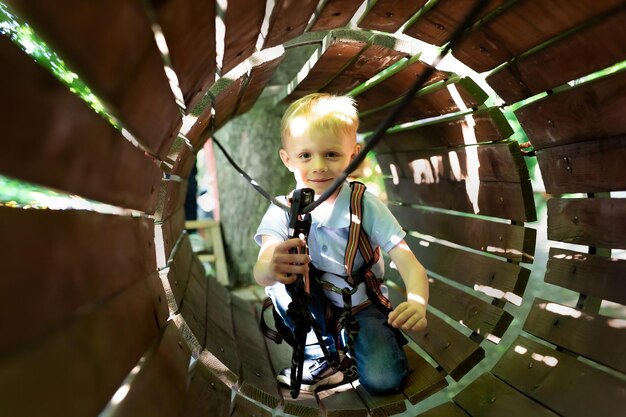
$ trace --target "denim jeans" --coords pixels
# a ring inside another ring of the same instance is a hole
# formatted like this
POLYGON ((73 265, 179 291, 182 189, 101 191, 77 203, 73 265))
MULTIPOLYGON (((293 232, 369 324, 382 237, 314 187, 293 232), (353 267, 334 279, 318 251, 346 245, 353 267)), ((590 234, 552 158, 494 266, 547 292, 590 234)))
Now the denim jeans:
MULTIPOLYGON (((360 384, 369 392, 373 394, 384 394, 397 391, 408 373, 408 365, 406 356, 393 330, 387 323, 387 317, 372 304, 354 315, 359 325, 359 332, 356 338, 354 348, 360 384)), ((322 289, 312 279, 311 284, 311 300, 310 310, 321 331, 325 343, 331 355, 336 352, 333 329, 327 329, 324 317, 324 312, 328 303, 322 289)), ((277 312, 287 327, 293 330, 293 324, 286 314, 287 307, 291 299, 283 284, 277 284, 266 288, 266 292, 273 302, 277 312)), ((305 359, 314 359, 324 356, 313 330, 307 336, 305 351, 305 359)))

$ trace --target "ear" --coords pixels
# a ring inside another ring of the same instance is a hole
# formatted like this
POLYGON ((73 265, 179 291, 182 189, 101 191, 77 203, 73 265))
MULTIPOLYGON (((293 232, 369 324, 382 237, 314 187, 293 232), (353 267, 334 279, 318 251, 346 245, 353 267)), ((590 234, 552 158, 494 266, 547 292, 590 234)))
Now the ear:
POLYGON ((289 170, 289 171, 293 172, 293 168, 291 167, 290 158, 286 150, 281 148, 279 151, 279 154, 281 159, 283 163, 289 170))
POLYGON ((350 160, 353 160, 360 151, 361 147, 361 145, 360 144, 356 144, 354 148, 354 151, 350 158, 350 160))

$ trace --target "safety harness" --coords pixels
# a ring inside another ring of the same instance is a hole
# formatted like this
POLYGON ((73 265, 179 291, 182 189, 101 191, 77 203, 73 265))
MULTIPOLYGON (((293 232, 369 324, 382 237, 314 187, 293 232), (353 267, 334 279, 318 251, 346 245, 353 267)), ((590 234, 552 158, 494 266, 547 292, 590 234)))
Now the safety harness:
MULTIPOLYGON (((294 321, 295 328, 294 333, 286 326, 274 308, 271 298, 266 299, 263 306, 263 312, 272 307, 277 331, 268 327, 262 313, 260 324, 263 334, 276 343, 281 343, 283 339, 295 349, 292 358, 292 397, 295 383, 297 393, 301 384, 304 341, 307 333, 313 328, 329 365, 353 379, 358 376, 356 367, 354 345, 359 329, 358 322, 353 315, 373 304, 386 315, 391 311, 391 303, 381 290, 382 279, 377 278, 371 269, 380 260, 380 248, 373 248, 363 227, 363 198, 366 188, 364 184, 355 181, 350 183, 351 190, 350 203, 350 224, 344 259, 347 275, 345 279, 348 286, 341 288, 320 278, 325 273, 311 266, 309 276, 313 279, 325 290, 342 295, 343 307, 337 315, 330 306, 326 313, 327 327, 336 329, 336 346, 340 346, 344 354, 342 362, 338 366, 335 358, 331 358, 309 312, 303 312, 301 306, 309 306, 308 293, 290 304, 286 314, 292 319, 297 318, 302 325, 294 321), (351 297, 364 281, 368 300, 358 306, 353 306, 351 297), (358 251, 364 259, 364 265, 357 272, 353 271, 354 263, 358 251), (343 329, 347 338, 346 343, 340 343, 340 329, 343 329), (294 372, 296 368, 299 372, 294 379, 294 372)), ((407 342, 400 332, 394 329, 397 337, 401 343, 407 342)))

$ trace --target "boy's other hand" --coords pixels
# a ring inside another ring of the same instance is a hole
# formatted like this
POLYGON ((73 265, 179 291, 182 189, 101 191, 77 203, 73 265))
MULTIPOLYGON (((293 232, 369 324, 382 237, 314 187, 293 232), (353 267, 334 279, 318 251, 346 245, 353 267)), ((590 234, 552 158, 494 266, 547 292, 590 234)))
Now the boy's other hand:
POLYGON ((301 253, 307 243, 303 240, 298 238, 292 238, 277 245, 274 251, 270 264, 270 270, 277 281, 286 284, 292 283, 297 279, 297 275, 308 273, 310 259, 309 254, 301 253), (290 253, 292 249, 296 249, 295 253, 290 253))
POLYGON ((401 303, 392 311, 390 313, 388 317, 388 322, 392 327, 407 331, 419 331, 424 330, 427 326, 427 320, 425 316, 424 305, 417 302, 417 301, 408 299, 407 301, 401 303))

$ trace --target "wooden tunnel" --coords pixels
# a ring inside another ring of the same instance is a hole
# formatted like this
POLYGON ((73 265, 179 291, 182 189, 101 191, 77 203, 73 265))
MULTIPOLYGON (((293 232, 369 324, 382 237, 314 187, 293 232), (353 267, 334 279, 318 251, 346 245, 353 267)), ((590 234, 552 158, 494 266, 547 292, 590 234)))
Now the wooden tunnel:
MULTIPOLYGON (((287 360, 285 346, 267 344, 258 330, 259 298, 239 296, 205 273, 184 230, 183 200, 195 154, 219 127, 251 109, 291 49, 316 47, 293 81, 272 91, 277 102, 320 91, 354 95, 359 106, 362 133, 372 131, 417 77, 432 63, 419 55, 423 44, 443 46, 474 2, 455 0, 422 1, 304 0, 299 1, 121 0, 3 0, 11 12, 31 27, 99 97, 115 123, 106 120, 21 49, 6 33, 0 34, 0 87, 3 139, 0 154, 0 175, 53 188, 125 209, 114 215, 82 210, 37 210, 0 206, 1 254, 0 416, 266 416, 286 414, 305 416, 386 416, 398 414, 430 416, 617 416, 626 413, 626 340, 624 318, 600 314, 603 301, 626 305, 626 261, 611 258, 612 249, 626 249, 626 200, 611 193, 626 190, 626 69, 618 66, 606 76, 586 77, 626 60, 626 2, 615 0, 491 0, 451 54, 477 74, 487 75, 488 88, 475 77, 436 69, 376 149, 392 211, 411 234, 406 239, 431 275, 431 296, 428 331, 408 335, 411 374, 400 394, 374 398, 356 384, 293 399, 275 382, 275 374, 287 360), (502 107, 510 105, 533 145, 547 194, 547 241, 537 241, 538 231, 527 224, 538 220, 530 176, 502 107), (543 288, 556 285, 577 295, 574 307, 526 291, 537 244, 550 246, 543 288), (482 374, 472 373, 506 336, 515 340, 482 374), (440 395, 436 407, 418 411, 421 401, 440 395), (464 378, 467 386, 453 395, 444 396, 464 378), (181 94, 169 86, 174 72, 181 94), (566 250, 558 242, 582 245, 566 250), (519 306, 531 304, 527 315, 519 306)), ((392 302, 404 296, 401 281, 389 273, 392 302)))

